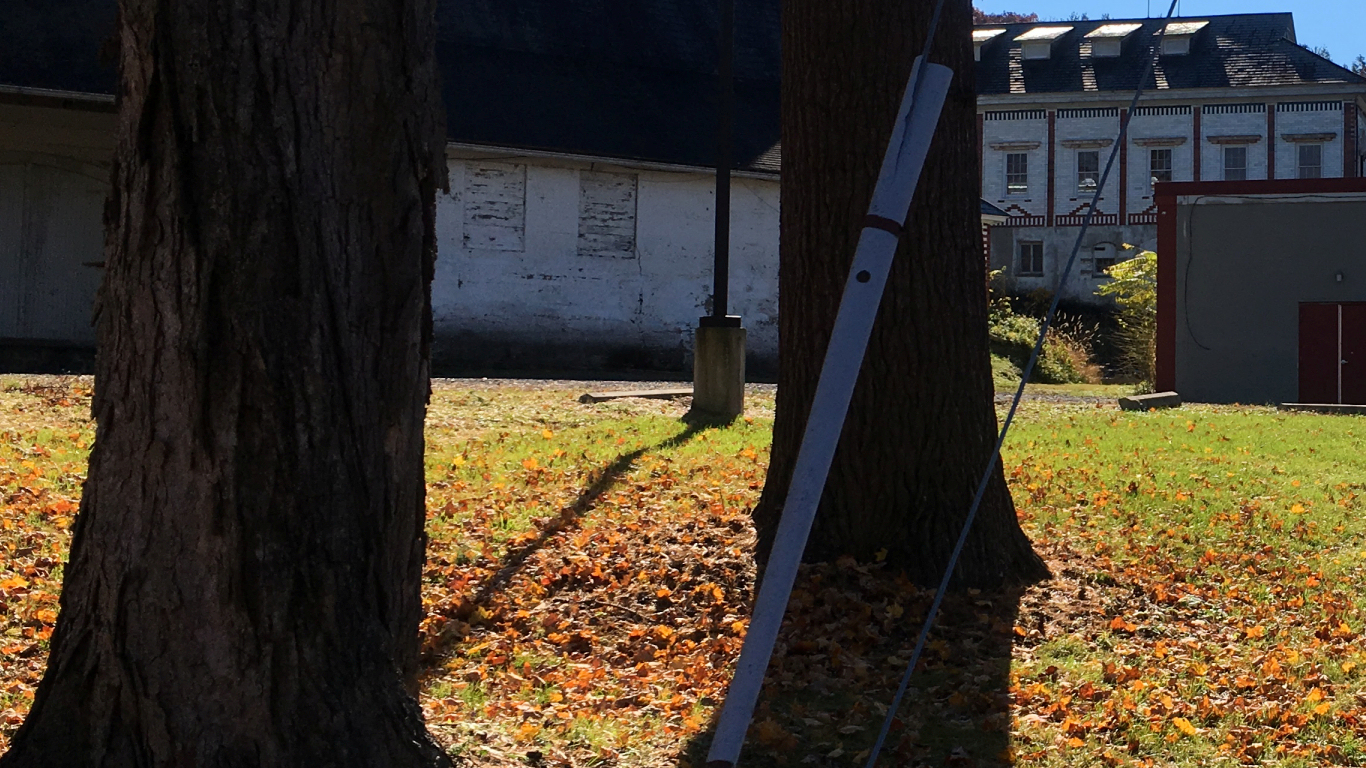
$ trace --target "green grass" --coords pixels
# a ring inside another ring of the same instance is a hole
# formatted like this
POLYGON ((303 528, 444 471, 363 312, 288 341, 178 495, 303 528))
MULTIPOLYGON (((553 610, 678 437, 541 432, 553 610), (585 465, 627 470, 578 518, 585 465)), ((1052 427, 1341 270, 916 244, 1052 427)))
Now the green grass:
MULTIPOLYGON (((1026 402, 1002 458, 1022 522, 1056 577, 1017 596, 965 595, 952 599, 902 719, 883 764, 940 765, 961 746, 982 766, 995 765, 1008 742, 1018 764, 1046 766, 1261 764, 1283 766, 1366 764, 1366 594, 1366 417, 1280 413, 1268 408, 1200 406, 1148 413, 1120 412, 1109 399, 1128 393, 1123 386, 1040 385, 1030 391, 1104 399, 1079 403, 1026 402), (1004 638, 1004 656, 989 650, 1004 638)), ((432 729, 456 755, 491 764, 521 763, 532 749, 551 764, 653 766, 698 762, 736 654, 753 583, 747 515, 762 487, 769 449, 773 397, 751 397, 749 420, 696 430, 682 422, 683 404, 642 400, 580 405, 574 391, 443 387, 435 392, 426 429, 430 544, 424 581, 426 674, 422 699, 432 729)), ((804 568, 794 596, 798 601, 770 674, 746 758, 753 765, 856 765, 871 741, 928 598, 876 564, 841 562, 804 568)), ((21 577, 28 586, 8 588, 0 635, 0 743, 11 734, 39 676, 93 424, 88 419, 88 382, 6 379, 0 390, 0 582, 21 577)))
MULTIPOLYGON (((1091 407, 1029 405, 1002 457, 1027 529, 1040 541, 1062 548, 1074 573, 1059 580, 1057 591, 1090 588, 1090 600, 1105 604, 1101 619, 1041 641, 1022 640, 1013 670, 1020 690, 1043 684, 1055 696, 1089 682, 1107 697, 1101 702, 1072 703, 1064 720, 1020 720, 1016 751, 1038 766, 1141 764, 1130 755, 1153 757, 1162 765, 1195 766, 1217 759, 1289 766, 1357 763, 1363 732, 1358 720, 1366 692, 1359 638, 1366 627, 1366 599, 1360 588, 1366 568, 1366 483, 1366 418, 1289 415, 1265 408, 1198 406, 1160 412, 1130 413, 1091 407), (1134 682, 1104 681, 1106 663, 1142 668, 1134 682), (1117 718, 1102 707, 1118 697, 1135 705, 1133 712, 1117 718), (1195 735, 1180 732, 1177 717, 1194 724, 1195 735), (1071 747, 1066 722, 1084 744, 1071 747), (1111 627, 1111 621, 1129 622, 1135 629, 1111 627)), ((1068 600, 1056 607, 1064 614, 1084 609, 1068 600)))

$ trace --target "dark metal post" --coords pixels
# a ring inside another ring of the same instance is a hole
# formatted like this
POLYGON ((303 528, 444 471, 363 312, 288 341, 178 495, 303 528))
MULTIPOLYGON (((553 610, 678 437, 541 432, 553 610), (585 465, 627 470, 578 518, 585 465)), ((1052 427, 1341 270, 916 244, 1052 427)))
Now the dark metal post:
POLYGON ((711 313, 700 318, 694 339, 694 389, 693 412, 707 419, 728 422, 743 413, 744 403, 746 332, 739 316, 728 314, 729 250, 731 202, 731 173, 733 162, 734 86, 733 66, 734 52, 734 0, 717 0, 719 21, 717 73, 718 77, 714 264, 713 269, 714 284, 711 313))
POLYGON ((733 163, 734 80, 733 73, 734 45, 734 0, 719 0, 718 113, 718 137, 716 167, 714 275, 713 306, 711 316, 728 325, 724 320, 728 314, 729 244, 730 235, 731 173, 733 163))

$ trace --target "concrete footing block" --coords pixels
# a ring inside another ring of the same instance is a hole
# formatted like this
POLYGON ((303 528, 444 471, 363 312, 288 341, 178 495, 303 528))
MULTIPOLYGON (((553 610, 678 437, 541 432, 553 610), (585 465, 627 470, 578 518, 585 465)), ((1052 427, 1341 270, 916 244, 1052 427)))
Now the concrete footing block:
POLYGON ((701 418, 727 422, 741 415, 744 409, 746 329, 738 326, 738 317, 735 326, 713 326, 703 325, 696 330, 694 353, 694 378, 692 414, 701 418))
POLYGON ((1305 412, 1325 414, 1337 414, 1366 416, 1366 405, 1344 404, 1283 403, 1281 403, 1278 410, 1286 411, 1305 412))
POLYGON ((578 402, 588 404, 626 398, 661 399, 675 399, 693 395, 693 388, 683 388, 654 389, 644 390, 631 390, 590 393, 584 393, 578 398, 578 402))
POLYGON ((1143 411, 1155 409, 1178 407, 1183 404, 1179 393, 1169 391, 1119 398, 1118 403, 1121 409, 1129 411, 1143 411))

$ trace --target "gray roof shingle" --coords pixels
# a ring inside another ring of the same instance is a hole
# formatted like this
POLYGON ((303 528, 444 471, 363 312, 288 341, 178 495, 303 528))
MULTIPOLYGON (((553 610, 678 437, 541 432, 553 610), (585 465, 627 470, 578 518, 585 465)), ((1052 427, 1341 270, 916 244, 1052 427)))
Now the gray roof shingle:
MULTIPOLYGON (((1045 23, 986 25, 978 28, 1006 28, 1006 32, 985 43, 976 69, 979 95, 1038 94, 1095 91, 1135 91, 1157 36, 1166 22, 1161 19, 1066 21, 1073 28, 1053 44, 1050 59, 1024 60, 1017 37, 1045 23), (1104 25, 1135 23, 1140 27, 1124 40, 1120 57, 1091 57, 1091 43, 1085 36, 1104 25)), ((1145 88, 1162 90, 1336 83, 1366 85, 1366 79, 1296 44, 1291 13, 1267 13, 1186 18, 1178 21, 1209 21, 1192 39, 1188 55, 1162 55, 1155 71, 1144 84, 1145 88)))

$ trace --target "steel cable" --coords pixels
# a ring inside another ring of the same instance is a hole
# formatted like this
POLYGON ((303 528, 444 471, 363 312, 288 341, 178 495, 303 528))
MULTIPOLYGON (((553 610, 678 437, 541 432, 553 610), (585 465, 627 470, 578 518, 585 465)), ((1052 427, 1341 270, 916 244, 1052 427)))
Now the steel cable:
MULTIPOLYGON (((1055 295, 1041 325, 1040 333, 1027 364, 1022 372, 1021 381, 1016 391, 960 533, 919 635, 913 652, 868 758, 864 768, 874 768, 927 641, 976 517, 1027 385, 1042 352, 1048 331, 1056 316, 1062 295, 1060 289, 1055 295)), ((1091 225, 1097 207, 1121 148, 1126 140, 1129 124, 1145 89, 1146 82, 1155 70, 1167 26, 1163 24, 1139 81, 1127 113, 1122 119, 1118 139, 1114 145, 1059 282, 1059 287, 1064 286, 1074 267, 1083 241, 1091 225)), ((939 0, 931 24, 925 48, 926 61, 944 2, 939 0)), ((1172 0, 1164 21, 1172 18, 1179 0, 1172 0)))

